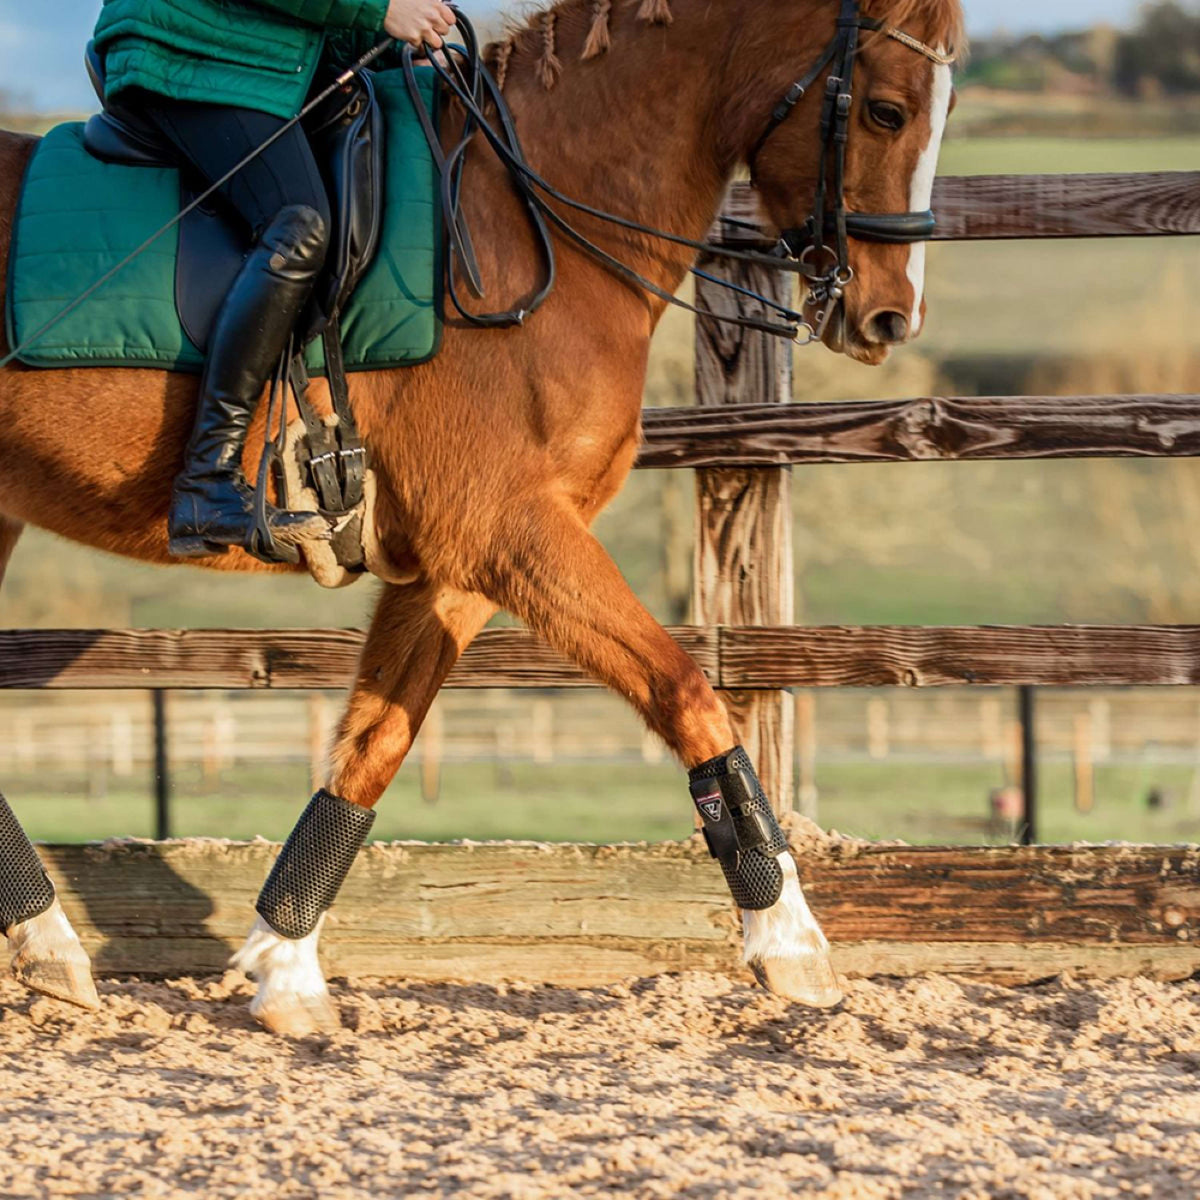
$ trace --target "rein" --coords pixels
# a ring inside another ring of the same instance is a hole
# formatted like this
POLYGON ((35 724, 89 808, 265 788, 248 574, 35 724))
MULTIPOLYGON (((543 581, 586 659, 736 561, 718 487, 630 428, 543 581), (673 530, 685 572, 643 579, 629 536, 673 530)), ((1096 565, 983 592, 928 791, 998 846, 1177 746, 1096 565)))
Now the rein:
MULTIPOLYGON (((481 59, 477 37, 469 19, 455 9, 464 42, 441 61, 432 47, 423 48, 426 58, 467 114, 459 142, 445 155, 433 124, 418 105, 429 150, 441 169, 443 212, 452 251, 477 298, 484 293, 459 200, 464 156, 476 132, 482 133, 504 166, 530 214, 545 265, 545 281, 524 308, 477 315, 464 308, 456 292, 453 268, 448 272, 450 296, 457 311, 469 324, 495 328, 519 325, 545 301, 553 287, 556 260, 547 222, 614 274, 660 300, 703 319, 788 338, 805 345, 821 338, 854 275, 849 263, 849 239, 904 245, 927 240, 935 228, 934 212, 849 213, 845 205, 845 157, 852 103, 852 84, 861 31, 877 32, 897 41, 939 65, 949 65, 954 59, 881 20, 861 16, 860 0, 842 0, 834 36, 808 72, 787 90, 747 158, 753 175, 760 152, 826 69, 830 68, 820 120, 822 151, 813 213, 803 227, 783 231, 778 247, 770 253, 733 249, 683 237, 595 207, 565 195, 528 165, 501 89, 481 59), (791 271, 805 278, 811 303, 818 307, 815 327, 800 313, 752 290, 692 267, 692 275, 753 301, 784 322, 704 311, 666 291, 579 232, 549 201, 600 221, 713 257, 791 271), (501 128, 492 127, 484 108, 491 102, 501 128), (824 270, 815 260, 826 258, 824 270)), ((415 50, 406 46, 401 57, 410 91, 416 101, 415 50)))
MULTIPOLYGON (((544 281, 524 307, 482 314, 469 311, 459 301, 452 268, 448 273, 450 298, 461 317, 471 325, 503 329, 521 325, 549 297, 555 274, 555 253, 547 225, 551 225, 613 273, 664 302, 700 317, 792 339, 812 333, 801 313, 749 289, 693 269, 693 273, 751 299, 783 318, 783 324, 755 317, 731 316, 704 311, 666 291, 583 235, 549 203, 549 199, 600 221, 714 256, 803 273, 802 268, 787 261, 783 247, 773 254, 729 249, 677 235, 607 212, 565 195, 532 169, 526 160, 510 111, 497 83, 482 61, 476 34, 468 18, 456 9, 457 24, 464 41, 441 61, 432 47, 426 46, 423 52, 442 82, 467 113, 462 134, 449 153, 443 153, 437 132, 425 114, 420 121, 434 159, 440 166, 443 213, 451 248, 478 297, 482 294, 460 203, 461 177, 465 155, 476 133, 482 133, 510 176, 531 217, 544 263, 544 281), (484 108, 491 103, 500 128, 493 127, 484 108)), ((410 92, 416 95, 416 50, 406 45, 401 56, 410 92)))

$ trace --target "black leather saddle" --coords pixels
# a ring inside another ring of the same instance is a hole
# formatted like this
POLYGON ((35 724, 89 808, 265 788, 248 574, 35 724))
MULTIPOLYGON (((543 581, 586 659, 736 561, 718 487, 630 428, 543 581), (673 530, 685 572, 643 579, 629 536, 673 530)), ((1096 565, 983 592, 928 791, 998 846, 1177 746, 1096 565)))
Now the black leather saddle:
MULTIPOLYGON (((383 207, 384 131, 369 72, 363 72, 308 117, 304 124, 327 187, 335 232, 324 271, 297 334, 298 345, 313 339, 336 318, 374 258, 378 246, 383 207)), ((204 352, 219 308, 249 251, 249 234, 218 196, 189 213, 180 224, 175 301, 181 324, 194 345, 204 352)), ((105 108, 86 122, 83 139, 86 150, 101 161, 133 167, 181 167, 181 208, 188 206, 205 187, 180 163, 176 149, 152 123, 118 98, 104 99, 105 63, 92 42, 87 44, 86 65, 91 82, 105 108)))

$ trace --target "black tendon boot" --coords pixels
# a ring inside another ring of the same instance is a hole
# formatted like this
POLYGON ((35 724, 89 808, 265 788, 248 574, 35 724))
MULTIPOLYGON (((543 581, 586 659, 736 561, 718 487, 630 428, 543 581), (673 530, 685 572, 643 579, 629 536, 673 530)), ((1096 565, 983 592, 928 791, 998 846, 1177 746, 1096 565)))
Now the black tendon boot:
MULTIPOLYGON (((308 206, 290 206, 280 211, 251 252, 223 304, 212 331, 195 420, 182 473, 176 479, 168 520, 169 552, 180 557, 199 557, 219 552, 222 547, 247 544, 253 527, 253 493, 242 474, 241 459, 248 428, 265 386, 310 295, 326 255, 328 230, 320 214, 308 206)), ((286 542, 309 527, 317 537, 328 531, 319 514, 270 510, 270 528, 286 542)))

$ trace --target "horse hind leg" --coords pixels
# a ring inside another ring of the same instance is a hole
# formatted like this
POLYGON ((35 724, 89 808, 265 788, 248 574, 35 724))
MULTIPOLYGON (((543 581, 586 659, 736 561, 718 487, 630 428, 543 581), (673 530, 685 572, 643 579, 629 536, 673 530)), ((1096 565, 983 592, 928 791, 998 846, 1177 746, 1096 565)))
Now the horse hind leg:
POLYGON ((65 914, 37 853, 5 800, 0 796, 0 925, 5 929, 13 976, 31 989, 90 1009, 99 1005, 88 957, 65 914))
POLYGON ((346 872, 369 827, 371 812, 405 758, 433 699, 459 656, 494 612, 494 606, 479 596, 420 582, 405 586, 388 586, 383 590, 361 656, 356 681, 333 746, 328 788, 318 793, 293 832, 258 900, 259 914, 248 937, 231 964, 257 979, 258 989, 250 1008, 253 1016, 274 1033, 293 1037, 335 1030, 341 1022, 316 955, 325 913, 310 924, 295 916, 293 910, 313 907, 302 875, 311 871, 323 876, 322 903, 330 902, 345 875, 334 860, 339 852, 346 872), (352 844, 331 854, 320 830, 340 829, 352 844))
POLYGON ((689 770, 692 796, 716 847, 728 832, 735 809, 747 842, 757 841, 760 848, 742 856, 738 842, 726 842, 721 862, 735 899, 742 908, 745 958, 758 980, 772 992, 814 1007, 830 1007, 843 997, 829 958, 828 944, 803 895, 794 861, 744 752, 736 748, 729 716, 700 669, 639 602, 604 549, 575 512, 550 502, 527 511, 520 529, 510 531, 520 555, 510 554, 494 567, 495 588, 491 598, 514 613, 595 678, 629 700, 689 770))
MULTIPOLYGON (((12 973, 22 983, 34 990, 93 1010, 100 1002, 91 973, 90 961, 68 919, 34 849, 4 797, 0 796, 0 921, 6 933, 12 973)), ((0 515, 0 582, 3 578, 24 526, 22 522, 0 515)))

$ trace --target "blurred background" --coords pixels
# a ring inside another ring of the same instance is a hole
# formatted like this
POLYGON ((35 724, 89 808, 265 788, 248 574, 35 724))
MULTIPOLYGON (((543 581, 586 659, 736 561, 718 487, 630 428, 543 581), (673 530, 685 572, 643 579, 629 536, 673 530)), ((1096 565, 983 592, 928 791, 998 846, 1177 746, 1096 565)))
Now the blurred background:
MULTIPOLYGON (((1200 468, 1190 461, 1094 461, 801 467, 794 478, 798 621, 814 624, 1193 622, 1200 618, 1200 468)), ((877 370, 811 348, 796 355, 796 399, 1200 391, 1200 247, 1195 239, 933 245, 930 249, 928 330, 877 370)), ((1200 170, 1200 5, 1119 0, 967 0, 974 45, 942 160, 942 174, 1200 170)), ((618 700, 598 692, 445 692, 425 735, 381 806, 378 837, 624 840, 686 836, 692 820, 681 773, 618 700)), ((1009 801, 1019 755, 1014 694, 1002 690, 836 691, 797 695, 806 800, 824 825, 867 837, 966 842, 1005 841, 1014 834, 1009 801)), ((1200 691, 1165 689, 1108 691, 1043 690, 1038 697, 1041 839, 1200 841, 1200 691)), ((326 594, 309 582, 248 580, 136 566, 30 531, 19 546, 0 600, 0 625, 11 627, 361 626, 369 618, 374 585, 326 594)), ((0 693, 0 781, 35 837, 65 841, 153 833, 154 719, 146 693, 0 693)), ((340 701, 339 695, 170 693, 165 707, 174 834, 282 838, 303 804, 340 701)), ((35 130, 93 107, 80 59, 99 3, 61 0, 45 9, 0 0, 0 125, 35 130)), ((689 620, 693 480, 689 472, 638 472, 597 528, 636 590, 664 622, 689 620)), ((645 404, 692 404, 692 326, 672 313, 657 335, 645 404)), ((464 8, 497 30, 496 14, 469 2, 464 8)))

